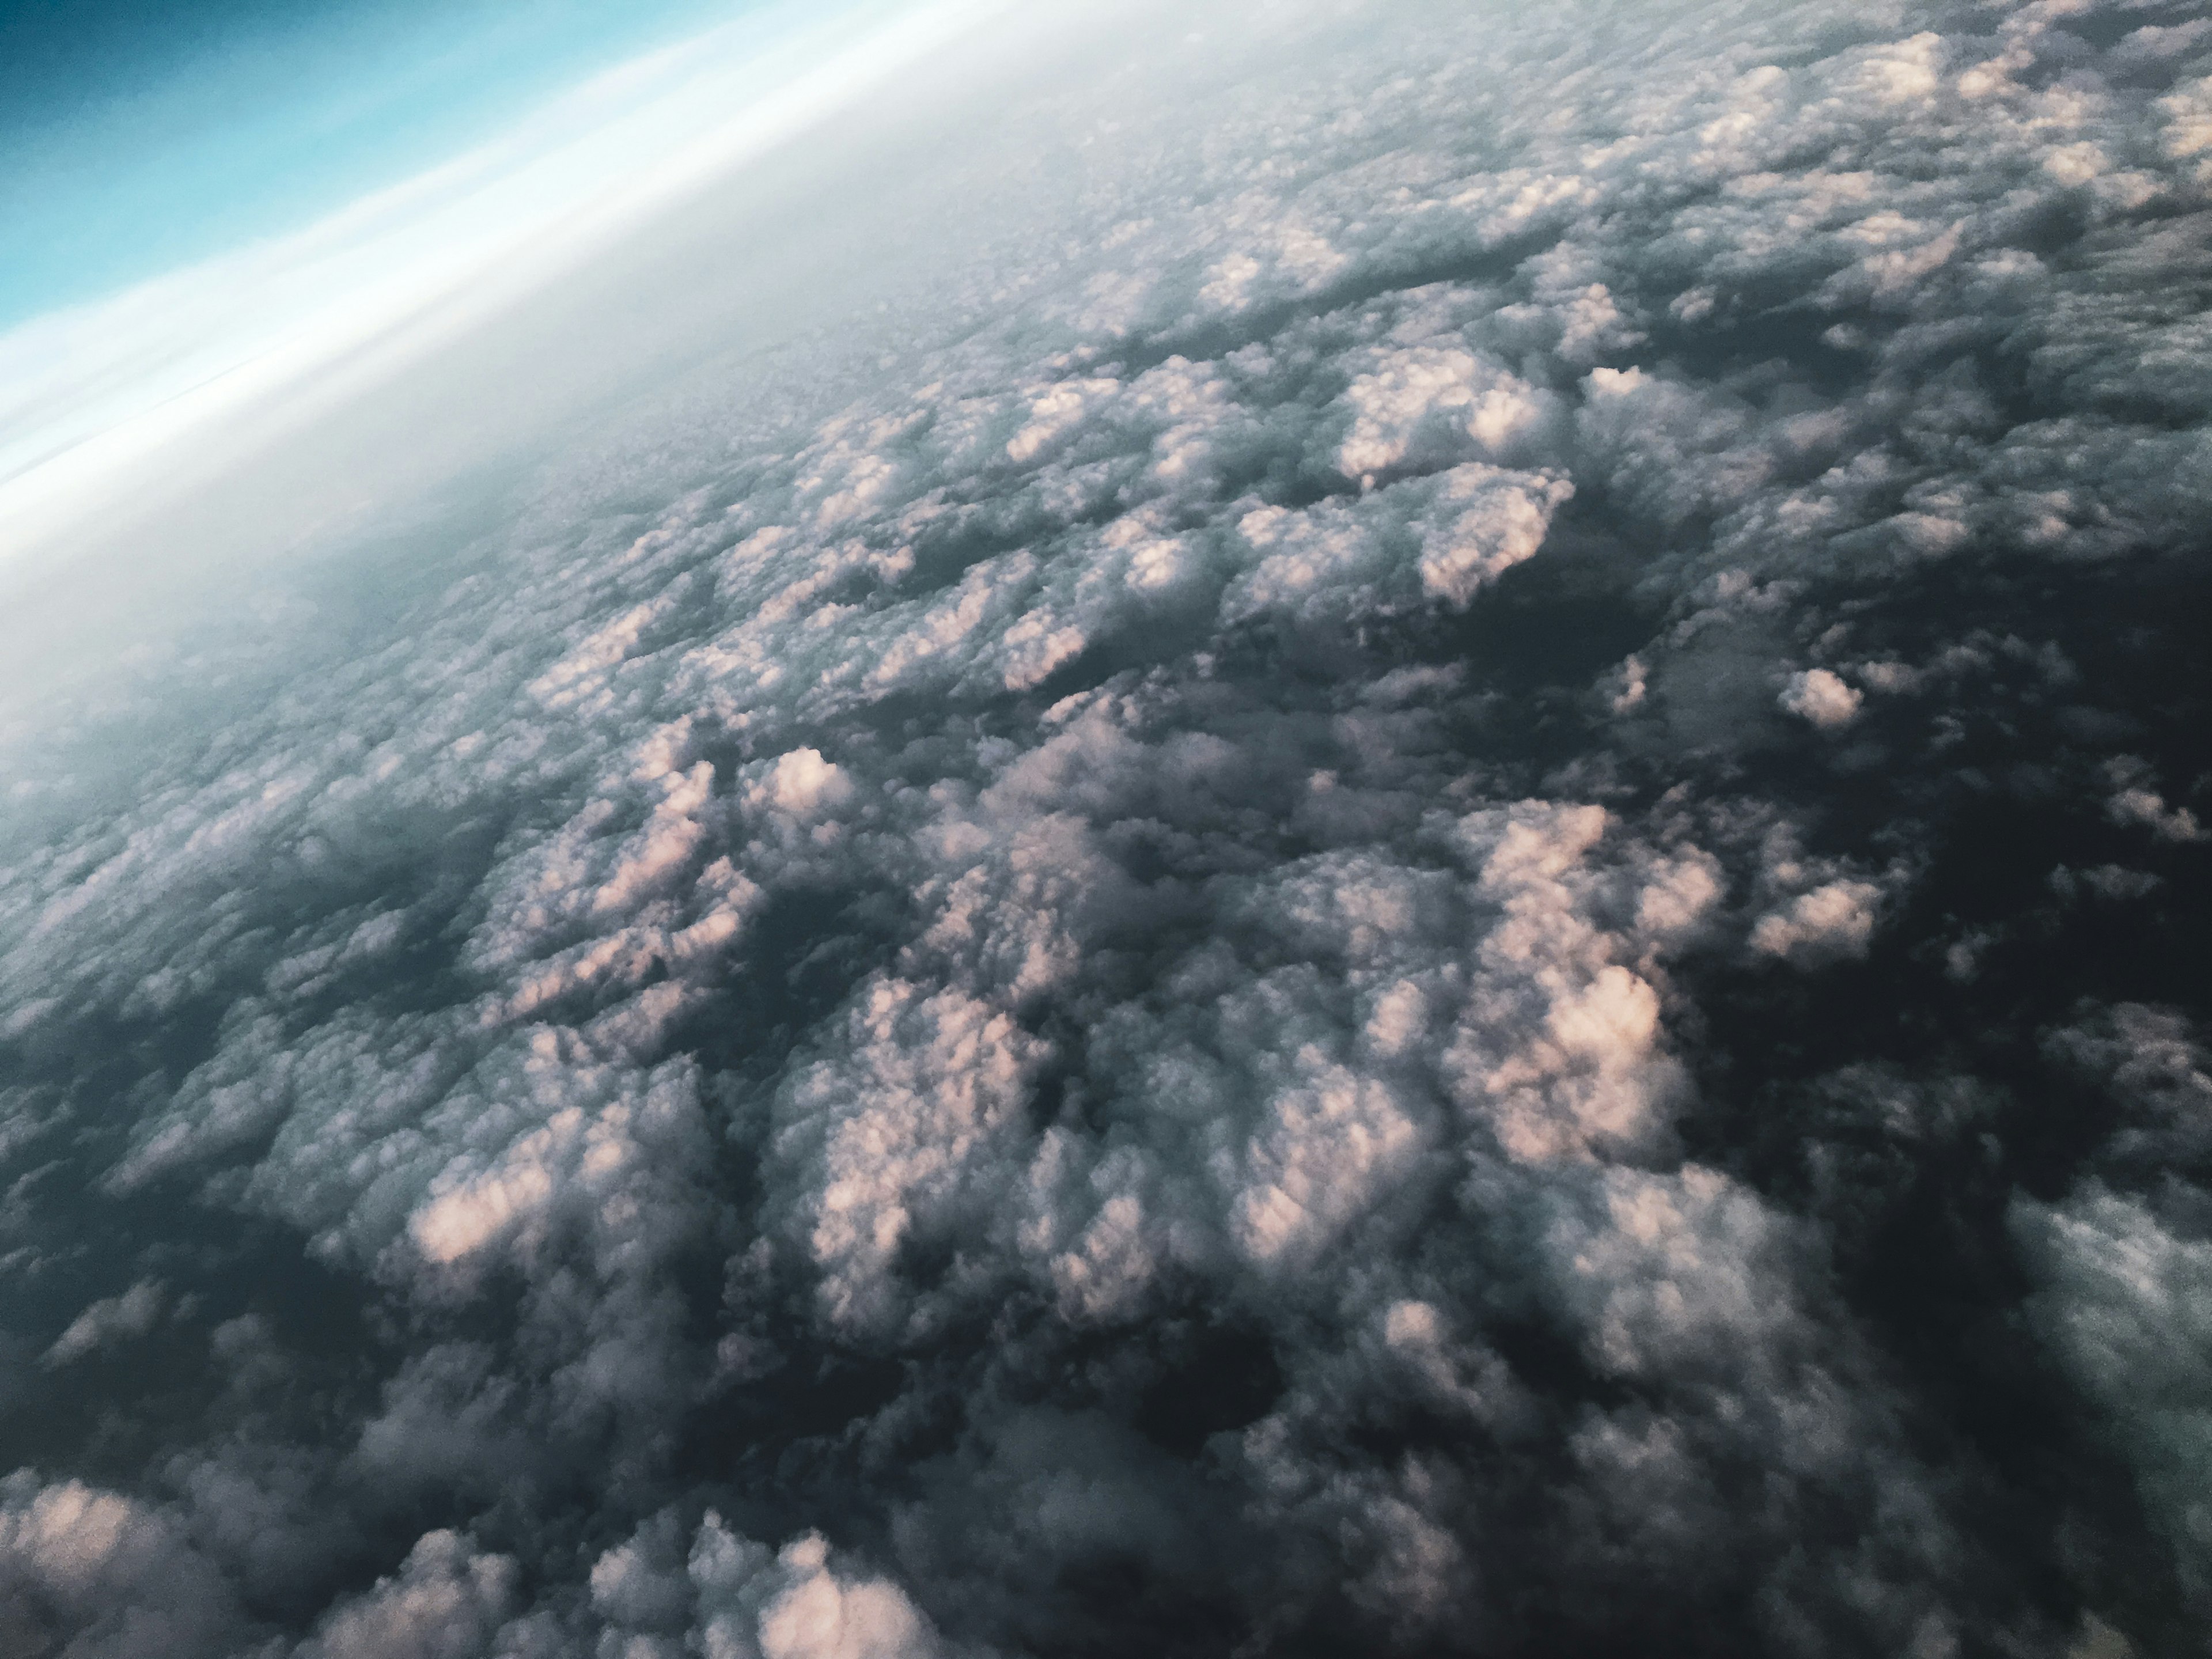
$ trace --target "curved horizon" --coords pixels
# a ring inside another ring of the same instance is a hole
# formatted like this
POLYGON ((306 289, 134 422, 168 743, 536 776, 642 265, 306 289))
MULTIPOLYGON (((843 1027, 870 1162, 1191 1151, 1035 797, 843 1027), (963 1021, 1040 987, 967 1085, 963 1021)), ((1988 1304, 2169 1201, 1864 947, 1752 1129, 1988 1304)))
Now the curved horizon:
POLYGON ((199 484, 235 462, 239 440, 279 397, 291 397, 286 425, 379 381, 617 243, 628 231, 727 170, 791 141, 990 13, 993 0, 851 0, 826 15, 792 5, 749 7, 737 18, 606 67, 538 102, 490 136, 421 170, 346 200, 304 222, 153 276, 123 290, 38 313, 0 335, 0 559, 82 533, 97 538, 114 532, 112 479, 181 465, 168 453, 198 436, 228 456, 189 463, 190 482, 199 484))

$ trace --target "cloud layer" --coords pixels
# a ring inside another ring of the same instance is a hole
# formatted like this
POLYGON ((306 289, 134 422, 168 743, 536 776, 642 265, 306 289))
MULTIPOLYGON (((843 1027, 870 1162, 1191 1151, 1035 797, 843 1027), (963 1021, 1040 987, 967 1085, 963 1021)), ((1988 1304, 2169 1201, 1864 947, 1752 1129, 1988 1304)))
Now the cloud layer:
POLYGON ((379 611, 326 577, 117 674, 110 708, 38 726, 0 896, 0 1271, 5 1271, 0 1637, 26 1654, 769 1659, 1149 1651, 2032 1655, 2196 1652, 2212 1607, 2212 1136, 2196 918, 2204 914, 2206 431, 2203 230, 2212 209, 2212 30, 2146 3, 1498 10, 1322 3, 1253 15, 1225 0, 1196 21, 1232 47, 1144 46, 1004 118, 1070 155, 1073 228, 976 216, 972 289, 901 303, 991 319, 854 367, 822 341, 783 371, 833 392, 650 418, 542 472, 492 538, 389 575, 379 611), (210 687, 109 796, 94 763, 169 684, 210 687))

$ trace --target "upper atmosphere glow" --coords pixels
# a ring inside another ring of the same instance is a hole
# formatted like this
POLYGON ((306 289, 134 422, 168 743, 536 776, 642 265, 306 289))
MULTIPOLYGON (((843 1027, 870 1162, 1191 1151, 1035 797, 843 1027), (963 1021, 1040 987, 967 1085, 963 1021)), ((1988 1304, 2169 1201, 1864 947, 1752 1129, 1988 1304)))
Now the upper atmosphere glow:
POLYGON ((288 392, 288 421, 362 388, 616 240, 623 231, 723 171, 793 137, 1003 7, 1006 0, 939 0, 928 5, 856 6, 802 24, 789 10, 725 25, 604 72, 538 109, 504 135, 401 184, 371 193, 308 226, 147 282, 110 299, 37 317, 0 337, 0 558, 66 534, 74 522, 109 505, 125 477, 183 439, 214 434, 288 392))

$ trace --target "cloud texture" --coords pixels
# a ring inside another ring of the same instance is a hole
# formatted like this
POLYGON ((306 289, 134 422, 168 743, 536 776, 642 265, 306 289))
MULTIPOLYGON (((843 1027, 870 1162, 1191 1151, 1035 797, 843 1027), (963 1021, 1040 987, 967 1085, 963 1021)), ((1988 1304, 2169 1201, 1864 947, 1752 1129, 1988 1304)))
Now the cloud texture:
POLYGON ((5 1273, 0 1635, 28 1655, 244 1654, 274 1659, 817 1659, 1127 1652, 2058 1656, 2199 1651, 2212 1606, 2212 1103, 2194 961, 2205 906, 2204 567, 2212 33, 2179 6, 2051 0, 2031 5, 1208 8, 1200 26, 1267 44, 1133 63, 1013 115, 1076 155, 1073 231, 978 222, 990 320, 854 370, 833 341, 799 354, 837 395, 641 425, 539 476, 493 538, 400 571, 380 612, 308 583, 270 646, 242 625, 118 672, 124 720, 171 684, 213 686, 110 797, 86 757, 116 741, 96 710, 17 741, 56 759, 0 873, 0 1272, 5 1273))

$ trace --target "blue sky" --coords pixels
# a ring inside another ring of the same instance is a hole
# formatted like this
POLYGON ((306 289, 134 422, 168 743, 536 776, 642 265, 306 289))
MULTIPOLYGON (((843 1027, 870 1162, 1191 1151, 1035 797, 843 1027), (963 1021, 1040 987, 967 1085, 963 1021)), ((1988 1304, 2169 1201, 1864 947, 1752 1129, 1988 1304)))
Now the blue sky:
MULTIPOLYGON (((230 469, 417 364, 428 366, 411 393, 434 413, 464 390, 439 378, 447 351, 593 258, 641 257, 662 219, 741 167, 793 165, 799 137, 912 74, 942 79, 945 60, 920 64, 1018 0, 665 0, 614 20, 574 0, 368 0, 350 9, 107 13, 75 30, 67 1, 43 10, 0 13, 0 562, 40 545, 75 557, 92 538, 115 539, 168 493, 210 488, 230 469)), ((620 315, 568 319, 532 348, 578 386, 632 373, 643 348, 620 328, 666 309, 629 295, 620 315)), ((472 427, 449 443, 329 458, 328 475, 359 495, 372 460, 455 467, 496 436, 472 427)), ((501 420, 553 420, 555 405, 515 389, 501 420)))
POLYGON ((366 191, 404 177, 488 134, 550 92, 626 55, 747 8, 738 0, 6 0, 0 14, 0 329, 56 307, 88 301, 175 267, 299 224, 366 191))

